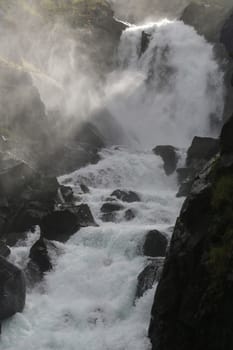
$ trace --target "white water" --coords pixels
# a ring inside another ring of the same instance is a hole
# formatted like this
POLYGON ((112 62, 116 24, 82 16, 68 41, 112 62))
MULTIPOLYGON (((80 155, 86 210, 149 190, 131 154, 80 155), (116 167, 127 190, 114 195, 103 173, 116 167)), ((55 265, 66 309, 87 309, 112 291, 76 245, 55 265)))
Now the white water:
POLYGON ((172 22, 165 20, 158 23, 153 23, 142 26, 133 26, 124 32, 119 49, 119 61, 120 67, 109 79, 107 90, 108 107, 116 118, 130 134, 134 136, 143 147, 152 147, 158 144, 172 144, 178 146, 188 146, 195 135, 204 136, 213 135, 214 131, 211 127, 210 119, 221 120, 223 108, 223 93, 222 76, 214 59, 212 46, 196 33, 194 29, 179 22, 172 22), (144 54, 140 55, 142 30, 151 35, 151 40, 148 48, 144 54))
MULTIPOLYGON (((122 149, 116 150, 112 149, 102 152, 102 160, 96 165, 91 165, 64 177, 59 180, 72 186, 76 196, 80 197, 79 185, 80 181, 90 186, 90 194, 81 195, 83 201, 88 203, 100 227, 82 229, 65 244, 57 244, 62 254, 57 258, 55 271, 48 273, 43 284, 28 294, 26 307, 22 315, 17 315, 3 324, 2 337, 0 349, 9 350, 17 349, 44 350, 60 349, 69 350, 141 350, 149 349, 149 342, 147 338, 147 331, 155 288, 151 290, 133 306, 137 277, 145 265, 146 259, 139 254, 139 249, 147 232, 151 229, 157 228, 170 235, 170 228, 174 223, 181 201, 174 198, 176 187, 174 177, 165 179, 161 161, 150 152, 135 153, 122 149), (136 218, 130 222, 123 221, 123 213, 119 215, 116 223, 102 223, 100 216, 100 207, 115 188, 136 189, 141 198, 141 202, 124 205, 135 210, 136 218)), ((27 246, 14 248, 12 254, 11 261, 23 266, 32 241, 31 235, 27 246)))
MULTIPOLYGON (((134 306, 134 298, 138 275, 145 266, 146 260, 139 253, 145 234, 152 229, 158 229, 169 235, 178 213, 182 200, 176 199, 175 194, 177 189, 175 177, 165 177, 161 160, 149 151, 133 151, 121 148, 102 151, 102 159, 98 164, 88 166, 60 179, 63 183, 72 186, 77 199, 89 204, 99 227, 82 229, 65 244, 56 243, 61 253, 53 258, 55 266, 54 270, 46 275, 44 282, 28 293, 25 311, 4 322, 0 346, 1 350, 134 350, 146 350, 150 348, 147 332, 150 318, 150 311, 156 286, 148 292, 134 306), (123 205, 135 211, 137 217, 129 223, 124 220, 124 212, 119 214, 115 223, 104 223, 101 219, 100 209, 106 198, 117 188, 132 189, 140 195, 141 202, 123 205), (81 195, 79 187, 80 181, 91 188, 90 194, 81 195)), ((105 95, 105 102, 121 123, 145 148, 160 143, 174 143, 184 146, 197 132, 210 133, 209 122, 209 114, 219 111, 219 117, 222 107, 220 101, 222 94, 221 76, 213 59, 211 47, 191 29, 180 23, 165 23, 161 26, 154 24, 146 27, 152 38, 148 51, 139 58, 138 50, 142 28, 130 28, 123 36, 119 51, 120 61, 120 69, 109 77, 105 95), (153 72, 153 77, 146 83, 149 74, 153 72)), ((23 267, 27 262, 30 247, 39 235, 33 235, 20 246, 13 249, 10 260, 23 267)))

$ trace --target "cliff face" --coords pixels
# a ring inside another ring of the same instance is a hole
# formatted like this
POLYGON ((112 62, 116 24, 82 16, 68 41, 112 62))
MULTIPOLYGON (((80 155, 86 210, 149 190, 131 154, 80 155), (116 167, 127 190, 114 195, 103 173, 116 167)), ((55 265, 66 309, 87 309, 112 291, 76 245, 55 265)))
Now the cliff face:
POLYGON ((233 132, 233 116, 224 127, 221 134, 221 154, 213 159, 203 170, 196 179, 191 192, 184 204, 179 217, 177 221, 161 279, 155 296, 149 333, 154 350, 184 350, 188 349, 195 350, 210 349, 223 350, 233 348, 233 304, 232 300, 233 286, 233 173, 233 145, 231 136, 233 132))

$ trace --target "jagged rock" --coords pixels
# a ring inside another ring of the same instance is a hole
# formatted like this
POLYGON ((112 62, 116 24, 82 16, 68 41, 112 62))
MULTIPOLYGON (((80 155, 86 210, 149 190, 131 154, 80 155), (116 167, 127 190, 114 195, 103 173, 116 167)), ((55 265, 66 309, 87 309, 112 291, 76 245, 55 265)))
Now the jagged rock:
POLYGON ((142 297, 145 293, 146 292, 153 287, 154 283, 159 281, 161 274, 164 262, 164 259, 158 258, 151 260, 148 261, 148 264, 144 269, 139 275, 137 279, 138 280, 136 293, 135 298, 136 300, 142 297))
POLYGON ((192 143, 187 152, 186 164, 186 168, 181 168, 177 169, 178 178, 178 182, 180 186, 176 197, 181 197, 186 196, 189 194, 195 179, 198 174, 209 160, 215 156, 216 156, 220 149, 219 142, 220 140, 206 137, 194 137, 192 143))
POLYGON ((219 152, 219 141, 220 140, 207 137, 194 137, 194 138, 191 145, 188 150, 187 154, 186 165, 189 167, 195 168, 199 168, 200 171, 200 162, 202 166, 214 156, 219 152))
POLYGON ((80 228, 90 226, 97 226, 88 205, 82 204, 78 206, 74 206, 54 211, 43 218, 40 224, 42 237, 50 240, 54 240, 64 242, 68 240, 73 234, 77 232, 80 228))
POLYGON ((22 312, 25 304, 26 290, 25 282, 25 278, 23 272, 18 268, 0 256, 0 319, 1 321, 8 318, 12 316, 18 312, 22 312))
POLYGON ((217 350, 224 350, 233 347, 233 335, 232 331, 233 315, 233 305, 232 301, 233 285, 232 273, 233 269, 232 256, 233 239, 232 230, 233 221, 232 217, 233 203, 233 167, 222 167, 222 160, 217 158, 207 164, 196 178, 191 191, 184 204, 176 224, 160 281, 156 293, 152 310, 152 315, 149 332, 153 350, 188 350, 206 349, 217 350))
POLYGON ((177 150, 175 147, 168 145, 162 145, 154 148, 153 151, 155 154, 161 157, 164 163, 164 168, 166 175, 170 175, 175 172, 179 158, 179 157, 177 154, 177 150))
POLYGON ((124 216, 125 220, 129 221, 133 220, 136 216, 133 210, 131 209, 127 209, 125 212, 124 216))
POLYGON ((145 241, 143 247, 143 253, 145 256, 157 258, 155 257, 163 257, 166 255, 166 251, 168 243, 168 241, 165 235, 160 232, 156 230, 151 230, 153 231, 148 232, 145 238, 145 241))
POLYGON ((116 190, 111 194, 112 197, 116 197, 119 200, 130 203, 135 202, 140 202, 140 198, 138 194, 132 191, 118 190, 120 189, 116 190))
POLYGON ((62 201, 65 203, 72 203, 74 199, 74 196, 72 188, 67 186, 61 185, 60 185, 58 190, 60 193, 62 197, 62 201))
POLYGON ((0 241, 0 256, 1 256, 5 258, 6 258, 11 254, 11 250, 10 249, 4 242, 0 241))

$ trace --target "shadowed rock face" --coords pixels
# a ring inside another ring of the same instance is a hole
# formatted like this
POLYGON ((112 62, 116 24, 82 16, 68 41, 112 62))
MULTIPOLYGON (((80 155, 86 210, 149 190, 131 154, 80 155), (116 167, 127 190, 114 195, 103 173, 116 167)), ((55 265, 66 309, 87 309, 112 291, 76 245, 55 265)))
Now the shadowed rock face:
POLYGON ((1 321, 14 315, 14 314, 23 310, 25 304, 26 288, 25 284, 25 280, 23 272, 2 257, 0 257, 0 321, 1 321))
POLYGON ((184 204, 176 224, 160 282, 157 289, 152 310, 152 315, 149 333, 154 350, 198 350, 202 349, 221 350, 232 348, 233 344, 232 326, 233 322, 233 304, 232 300, 233 286, 233 262, 232 258, 233 246, 233 164, 233 149, 228 141, 229 134, 233 134, 232 122, 223 128, 220 144, 222 145, 221 156, 213 159, 196 178, 191 191, 184 204))

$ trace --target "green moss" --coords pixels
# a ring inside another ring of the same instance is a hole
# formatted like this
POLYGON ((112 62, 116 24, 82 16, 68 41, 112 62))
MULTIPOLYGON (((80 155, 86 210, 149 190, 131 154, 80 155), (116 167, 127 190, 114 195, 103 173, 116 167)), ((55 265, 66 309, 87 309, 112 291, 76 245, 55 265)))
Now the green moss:
POLYGON ((232 208, 233 206, 233 177, 230 173, 230 175, 225 175, 220 178, 215 184, 212 198, 212 205, 213 209, 218 211, 223 209, 226 210, 226 208, 232 208))

